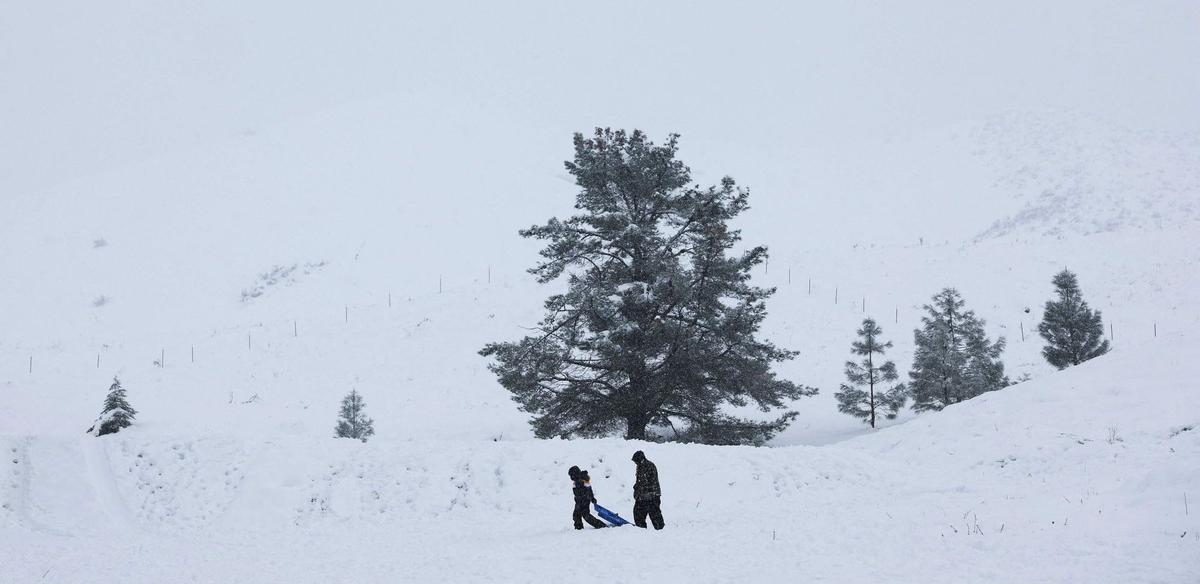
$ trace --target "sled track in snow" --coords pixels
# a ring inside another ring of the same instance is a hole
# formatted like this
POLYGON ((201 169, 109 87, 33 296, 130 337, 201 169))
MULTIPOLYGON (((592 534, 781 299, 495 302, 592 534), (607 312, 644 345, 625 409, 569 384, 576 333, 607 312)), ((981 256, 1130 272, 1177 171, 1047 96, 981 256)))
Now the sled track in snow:
POLYGON ((121 495, 114 479, 106 446, 106 441, 89 436, 80 440, 80 444, 87 466, 87 475, 97 502, 105 515, 109 517, 114 527, 128 531, 137 529, 137 523, 121 495))
POLYGON ((4 444, 5 461, 10 471, 6 473, 5 494, 0 500, 0 508, 5 518, 34 531, 65 537, 72 537, 70 532, 52 527, 37 519, 32 509, 32 490, 31 479, 34 469, 29 452, 36 439, 32 437, 25 437, 19 440, 13 439, 4 444))

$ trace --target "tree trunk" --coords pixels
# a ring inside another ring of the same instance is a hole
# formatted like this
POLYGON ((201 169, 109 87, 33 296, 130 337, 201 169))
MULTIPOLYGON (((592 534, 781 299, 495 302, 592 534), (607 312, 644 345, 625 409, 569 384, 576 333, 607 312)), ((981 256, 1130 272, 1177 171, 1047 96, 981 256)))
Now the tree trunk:
POLYGON ((637 417, 626 417, 627 431, 625 435, 625 440, 646 440, 646 427, 648 424, 645 418, 637 417))
MULTIPOLYGON (((649 406, 642 402, 647 394, 646 389, 645 365, 629 373, 630 381, 629 385, 630 397, 629 401, 625 405, 624 412, 627 428, 625 439, 630 440, 646 440, 646 427, 649 423, 650 415, 645 411, 649 406)), ((640 338, 636 343, 636 351, 641 354, 640 338)))
POLYGON ((874 390, 875 380, 875 370, 873 366, 873 357, 871 353, 868 353, 867 358, 869 390, 870 424, 872 429, 876 429, 876 407, 874 390))

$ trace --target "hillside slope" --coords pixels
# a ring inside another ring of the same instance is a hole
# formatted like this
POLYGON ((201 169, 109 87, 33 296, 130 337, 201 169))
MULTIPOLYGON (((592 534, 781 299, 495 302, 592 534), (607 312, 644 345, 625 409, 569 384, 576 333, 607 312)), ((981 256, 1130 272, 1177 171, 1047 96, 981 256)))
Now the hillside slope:
POLYGON ((1195 582, 1200 569, 1200 433, 1196 411, 1200 310, 1200 2, 1125 3, 1094 0, 884 3, 427 3, 118 2, 23 3, 0 22, 0 434, 0 584, 124 582, 599 582, 1195 582), (476 352, 486 343, 526 335, 559 283, 539 287, 527 273, 539 250, 516 231, 572 212, 576 188, 563 168, 573 134, 599 126, 641 128, 658 142, 679 131, 682 157, 702 186, 731 175, 751 190, 750 209, 736 221, 747 245, 769 245, 772 258, 752 278, 775 288, 761 335, 799 354, 776 371, 822 392, 793 404, 797 421, 764 449, 533 439, 527 422, 476 352), (867 315, 879 321, 900 372, 909 368, 923 304, 944 285, 957 287, 994 337, 1005 336, 1008 375, 1028 381, 934 415, 904 413, 877 432, 838 412, 833 399, 855 331, 867 315), (1070 371, 1056 373, 1041 357, 1035 329, 1055 271, 1074 269, 1090 304, 1102 310, 1113 353, 1070 371), (599 500, 629 516, 633 449, 645 448, 662 471, 668 531, 571 531, 566 467, 590 467, 599 500), (116 375, 139 413, 134 427, 101 440, 83 436, 116 375), (367 444, 332 438, 338 401, 353 388, 364 396, 378 434, 367 444))
POLYGON ((1137 131, 1091 117, 1079 115, 1036 115, 1025 112, 994 117, 970 129, 967 139, 974 153, 994 169, 997 190, 1009 192, 1021 209, 993 223, 978 238, 1058 237, 1121 231, 1148 231, 1182 227, 1196 229, 1200 219, 1200 136, 1147 130, 1137 131))
MULTIPOLYGON (((242 303, 240 289, 229 289, 218 303, 228 316, 209 325, 170 326, 169 317, 153 318, 155 309, 170 310, 170 305, 129 306, 118 303, 96 309, 96 320, 41 343, 1 341, 0 384, 11 407, 0 409, 0 429, 17 434, 74 436, 92 422, 114 374, 122 377, 143 426, 179 433, 316 438, 330 434, 339 399, 353 387, 363 393, 381 439, 424 439, 521 440, 531 436, 525 420, 476 353, 488 341, 519 338, 540 317, 541 299, 552 286, 539 286, 524 277, 494 272, 488 284, 486 266, 472 279, 446 277, 439 295, 437 280, 388 287, 390 263, 364 252, 360 260, 332 262, 305 275, 302 267, 252 300, 242 303)), ((922 304, 942 286, 958 286, 969 305, 988 321, 989 333, 1009 339, 1005 360, 1011 377, 1049 375, 1035 331, 1043 302, 1051 296, 1050 276, 1065 266, 1077 271, 1090 304, 1102 310, 1119 349, 1126 343, 1168 343, 1163 337, 1200 327, 1200 307, 1192 291, 1200 288, 1200 273, 1181 267, 1200 264, 1200 249, 1179 244, 1193 235, 1188 230, 1154 234, 1108 234, 1063 241, 827 249, 778 256, 757 280, 777 287, 762 334, 801 354, 778 368, 782 376, 821 388, 822 394, 792 404, 801 417, 776 444, 825 444, 867 431, 859 421, 838 413, 833 400, 855 331, 864 316, 874 316, 896 346, 889 354, 903 372, 911 365, 912 329, 919 325, 922 304)))
POLYGON ((626 443, 620 440, 511 442, 377 439, 365 444, 302 436, 280 439, 177 433, 167 428, 140 427, 108 438, 5 435, 0 441, 11 466, 0 488, 6 571, 16 582, 110 580, 136 583, 183 577, 219 582, 369 580, 538 581, 553 572, 584 582, 640 579, 771 580, 798 576, 817 580, 961 582, 1184 582, 1200 568, 1200 514, 1193 508, 1200 479, 1200 419, 1194 408, 1196 342, 1173 336, 1167 344, 1128 344, 1107 357, 836 446, 762 449, 626 443), (590 468, 599 501, 628 516, 633 466, 627 459, 634 448, 644 448, 661 471, 668 531, 650 534, 633 528, 575 534, 569 527, 568 465, 590 468))
MULTIPOLYGON (((515 236, 518 228, 569 212, 575 188, 560 176, 565 143, 535 144, 540 134, 528 128, 479 145, 496 154, 451 174, 439 163, 458 137, 431 137, 426 149, 394 151, 394 136, 410 123, 434 133, 436 124, 380 100, 360 102, 207 148, 171 155, 2 201, 19 221, 0 232, 0 244, 18 253, 0 255, 0 271, 21 284, 0 289, 0 343, 0 384, 16 406, 0 412, 0 427, 19 434, 72 433, 89 422, 112 376, 121 374, 143 414, 140 423, 208 433, 326 435, 338 399, 354 386, 364 393, 385 434, 397 438, 524 438, 530 433, 476 351, 486 342, 520 337, 540 317, 540 302, 555 286, 537 286, 524 271, 536 260, 536 246, 515 236), (496 193, 465 205, 460 193, 496 193), (527 145, 533 153, 504 147, 504 140, 527 145)), ((747 243, 767 243, 773 255, 754 280, 780 290, 769 302, 764 335, 801 354, 779 368, 781 375, 824 390, 824 395, 794 404, 802 418, 777 444, 826 444, 864 431, 859 423, 835 412, 832 401, 855 330, 865 315, 880 321, 901 371, 907 369, 921 305, 943 286, 957 286, 995 335, 1010 340, 1006 360, 1011 376, 1048 374, 1034 331, 1054 273, 1066 266, 1079 274, 1087 299, 1103 312, 1117 344, 1183 331, 1200 324, 1200 274, 1185 267, 1200 263, 1200 224, 1190 210, 1200 193, 1195 167, 1200 145, 1153 135, 1138 142, 1135 134, 1066 111, 996 117, 846 152, 798 153, 793 167, 721 144, 684 142, 683 157, 695 166, 698 181, 727 169, 752 188, 752 209, 740 223, 747 243), (1018 221, 1044 190, 1065 184, 1071 200, 1018 221), (1154 155, 1171 143, 1173 156, 1154 155)))

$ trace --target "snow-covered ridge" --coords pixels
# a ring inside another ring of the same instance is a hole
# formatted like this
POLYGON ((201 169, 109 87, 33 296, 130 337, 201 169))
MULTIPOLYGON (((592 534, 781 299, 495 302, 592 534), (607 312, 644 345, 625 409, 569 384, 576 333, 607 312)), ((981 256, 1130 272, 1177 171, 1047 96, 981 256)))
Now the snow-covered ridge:
POLYGON ((1071 112, 1036 113, 1014 112, 980 122, 961 136, 963 146, 982 159, 995 174, 994 193, 1011 198, 1021 206, 1018 211, 997 220, 976 239, 1082 235, 1119 231, 1146 231, 1187 227, 1200 230, 1200 136, 1145 130, 1133 130, 1102 119, 1071 112))

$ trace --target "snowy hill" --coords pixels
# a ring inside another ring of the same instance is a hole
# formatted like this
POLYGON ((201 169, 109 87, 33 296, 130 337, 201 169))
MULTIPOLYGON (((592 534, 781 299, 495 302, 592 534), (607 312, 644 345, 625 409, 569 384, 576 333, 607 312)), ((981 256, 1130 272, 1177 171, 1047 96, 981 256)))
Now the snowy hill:
POLYGON ((282 439, 208 435, 145 426, 100 440, 75 436, 9 436, 0 440, 11 466, 0 492, 0 521, 11 538, 6 545, 6 573, 23 583, 51 573, 59 581, 159 581, 184 571, 215 581, 415 580, 531 581, 548 571, 575 571, 580 581, 689 578, 771 580, 799 573, 831 580, 892 581, 897 573, 912 581, 1148 581, 1183 582, 1195 572, 1200 535, 1194 488, 1200 479, 1200 419, 1192 406, 1195 389, 1194 345, 1173 337, 1168 344, 1136 343, 1071 371, 1033 381, 838 446, 766 448, 631 444, 619 440, 514 442, 376 439, 365 444, 302 435, 282 439), (643 447, 661 468, 668 532, 648 533, 630 529, 569 534, 568 514, 565 467, 575 463, 591 469, 600 501, 627 514, 633 471, 628 455, 643 447))
MULTIPOLYGON (((798 422, 769 449, 627 444, 621 441, 538 441, 474 352, 487 341, 518 336, 538 317, 543 289, 515 272, 527 257, 477 266, 474 273, 415 282, 396 279, 392 256, 369 243, 354 255, 307 253, 278 269, 269 266, 234 277, 212 264, 218 282, 189 281, 196 312, 175 302, 153 302, 144 282, 110 278, 111 304, 63 309, 62 325, 13 327, 43 342, 6 341, 0 378, 9 408, 0 411, 3 447, 13 462, 1 501, 6 564, 17 581, 161 581, 181 572, 220 582, 363 580, 527 581, 587 564, 575 579, 600 582, 618 574, 661 579, 766 580, 802 574, 834 580, 891 581, 896 572, 920 581, 1185 581, 1196 569, 1199 527, 1183 496, 1195 497, 1200 444, 1193 410, 1197 272, 1193 229, 1127 230, 1064 239, 995 238, 968 244, 852 245, 782 251, 757 279, 779 287, 764 334, 802 352, 780 374, 823 388, 824 394, 798 403, 798 422), (901 369, 908 367, 918 307, 940 285, 958 285, 995 334, 1009 337, 1009 374, 1031 373, 1034 380, 935 414, 902 416, 893 427, 872 434, 835 410, 831 397, 863 309, 880 319, 901 369), (575 463, 592 469, 599 499, 629 516, 630 451, 644 447, 663 472, 668 532, 589 532, 582 552, 562 553, 569 530, 564 468, 575 463), (1068 372, 1051 372, 1033 333, 1053 273, 1065 265, 1080 273, 1085 292, 1115 330, 1115 353, 1068 372), (132 430, 98 440, 82 436, 113 373, 121 374, 141 415, 132 430), (364 393, 379 434, 366 444, 330 439, 337 400, 351 386, 364 393), (641 559, 650 545, 657 560, 641 559)), ((112 235, 107 245, 72 251, 82 260, 129 266, 154 247, 128 254, 112 235)))
POLYGON ((1085 116, 1020 116, 1015 114, 996 118, 972 129, 969 139, 974 152, 996 170, 996 188, 1022 204, 1019 211, 997 221, 981 234, 979 238, 1081 235, 1119 231, 1152 231, 1168 228, 1196 229, 1200 218, 1200 137, 1151 131, 1135 131, 1085 116))
POLYGON ((264 3, 28 5, 0 23, 0 181, 0 451, 0 584, 103 582, 579 581, 1194 582, 1200 567, 1200 426, 1195 358, 1200 340, 1200 47, 1196 2, 1098 5, 1088 0, 982 4, 930 0, 914 5, 794 4, 734 8, 694 3, 457 6, 443 3, 346 6, 264 3), (776 368, 780 376, 822 391, 794 404, 798 420, 763 449, 533 439, 527 421, 476 354, 485 343, 526 335, 556 284, 539 287, 527 273, 539 249, 516 230, 570 213, 576 188, 563 168, 573 133, 599 125, 646 129, 655 141, 680 131, 680 155, 703 185, 729 174, 751 190, 751 209, 737 220, 747 244, 767 244, 772 259, 753 275, 756 284, 776 287, 761 334, 800 355, 776 368), (861 319, 875 317, 900 371, 908 371, 922 305, 943 286, 956 286, 995 336, 1005 336, 1007 374, 1030 380, 932 415, 906 412, 877 432, 838 412, 833 399, 861 319), (1085 297, 1103 313, 1114 352, 1062 373, 1045 364, 1036 330, 1056 271, 1076 271, 1085 297), (668 531, 571 531, 566 467, 590 468, 601 503, 629 516, 633 450, 642 447, 660 467, 668 531), (116 374, 139 412, 133 428, 99 439, 84 436, 116 374), (362 392, 378 433, 366 444, 332 438, 338 402, 351 388, 362 392))

